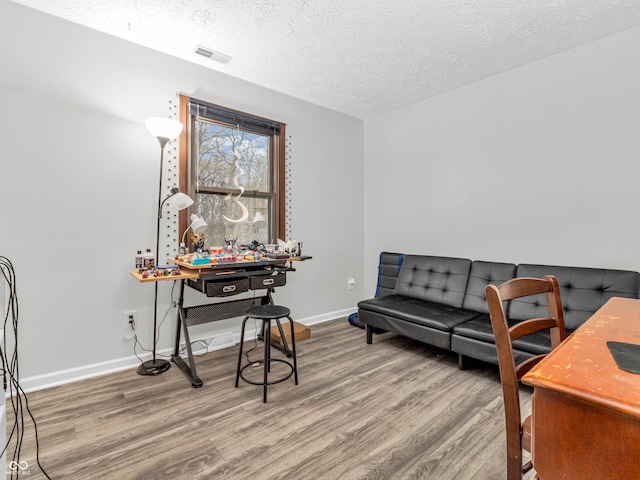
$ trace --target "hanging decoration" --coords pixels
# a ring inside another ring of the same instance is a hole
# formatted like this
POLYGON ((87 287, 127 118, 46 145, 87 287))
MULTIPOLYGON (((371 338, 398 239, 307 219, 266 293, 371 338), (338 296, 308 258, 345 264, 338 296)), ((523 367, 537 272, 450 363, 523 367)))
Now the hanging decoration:
MULTIPOLYGON (((234 176, 234 183, 237 188, 241 190, 237 197, 233 198, 233 201, 241 208, 242 212, 242 216, 237 219, 231 219, 224 215, 222 216, 226 221, 234 223, 239 223, 247 220, 249 215, 247 207, 239 200, 244 192, 244 187, 240 186, 238 182, 239 177, 244 174, 244 170, 240 167, 239 162, 241 156, 237 149, 234 153, 236 170, 240 172, 234 176)), ((232 198, 232 194, 230 194, 226 198, 226 202, 232 198)))

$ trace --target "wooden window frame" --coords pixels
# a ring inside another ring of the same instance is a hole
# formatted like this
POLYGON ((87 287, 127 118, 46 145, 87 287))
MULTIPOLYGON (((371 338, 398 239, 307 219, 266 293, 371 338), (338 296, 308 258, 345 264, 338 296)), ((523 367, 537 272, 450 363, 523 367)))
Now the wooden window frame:
MULTIPOLYGON (((286 144, 286 124, 266 119, 250 114, 233 110, 226 107, 219 107, 245 117, 252 117, 274 123, 280 123, 280 133, 277 137, 277 142, 271 142, 275 148, 273 155, 276 166, 274 173, 273 186, 276 190, 276 200, 272 220, 275 226, 273 230, 278 239, 286 239, 286 154, 285 150, 286 144)), ((183 125, 183 130, 178 139, 178 163, 179 171, 178 186, 180 191, 190 194, 191 162, 192 115, 189 111, 191 97, 179 94, 179 120, 183 125)), ((191 209, 180 211, 178 221, 178 238, 181 238, 188 225, 188 220, 191 209)))

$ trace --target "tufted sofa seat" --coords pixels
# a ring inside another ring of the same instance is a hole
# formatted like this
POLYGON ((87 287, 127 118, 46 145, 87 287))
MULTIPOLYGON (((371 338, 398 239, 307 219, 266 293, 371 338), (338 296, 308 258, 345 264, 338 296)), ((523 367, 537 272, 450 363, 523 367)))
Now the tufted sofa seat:
MULTIPOLYGON (((379 287, 375 298, 362 301, 358 303, 358 322, 365 327, 367 344, 373 343, 373 332, 390 331, 444 349, 458 353, 460 368, 465 368, 469 358, 497 364, 497 355, 484 290, 488 284, 498 285, 514 277, 530 277, 541 278, 547 275, 556 275, 560 286, 568 334, 575 330, 610 298, 615 296, 638 298, 640 293, 640 273, 631 271, 561 266, 500 263, 457 258, 402 254, 383 252, 380 256, 380 273, 384 267, 385 275, 379 275, 379 287), (389 264, 397 266, 397 276, 393 289, 394 271, 389 269, 389 264), (381 278, 385 286, 381 294, 380 286, 381 278)), ((546 305, 544 295, 511 301, 506 310, 511 324, 530 318, 546 316, 546 305)), ((518 362, 530 357, 550 350, 549 337, 539 333, 514 341, 514 353, 518 362)))

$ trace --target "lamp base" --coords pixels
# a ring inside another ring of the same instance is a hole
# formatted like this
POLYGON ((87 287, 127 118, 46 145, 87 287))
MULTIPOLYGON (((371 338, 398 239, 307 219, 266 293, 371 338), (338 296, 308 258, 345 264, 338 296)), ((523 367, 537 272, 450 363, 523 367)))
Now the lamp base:
POLYGON ((137 370, 137 374, 142 375, 158 375, 165 372, 170 368, 170 364, 167 360, 161 359, 156 359, 144 362, 139 366, 137 370))

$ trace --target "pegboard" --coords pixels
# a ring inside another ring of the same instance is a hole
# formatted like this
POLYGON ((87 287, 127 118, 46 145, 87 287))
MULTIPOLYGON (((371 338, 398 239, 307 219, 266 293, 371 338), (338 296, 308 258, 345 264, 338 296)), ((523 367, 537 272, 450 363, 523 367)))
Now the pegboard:
POLYGON ((285 145, 285 211, 286 215, 285 224, 285 230, 286 238, 282 240, 288 241, 293 239, 292 230, 292 214, 293 216, 292 206, 294 203, 292 200, 293 189, 292 191, 293 179, 293 144, 291 135, 287 135, 285 145))
MULTIPOLYGON (((163 206, 160 227, 159 250, 159 264, 162 265, 166 263, 164 259, 175 256, 178 252, 178 247, 179 243, 178 236, 178 212, 175 208, 171 208, 171 199, 168 199, 163 206)), ((163 160, 162 183, 162 200, 168 197, 172 188, 178 187, 179 181, 178 139, 169 142, 165 147, 163 160)), ((178 121, 179 115, 179 103, 177 98, 168 101, 168 118, 178 121)))

